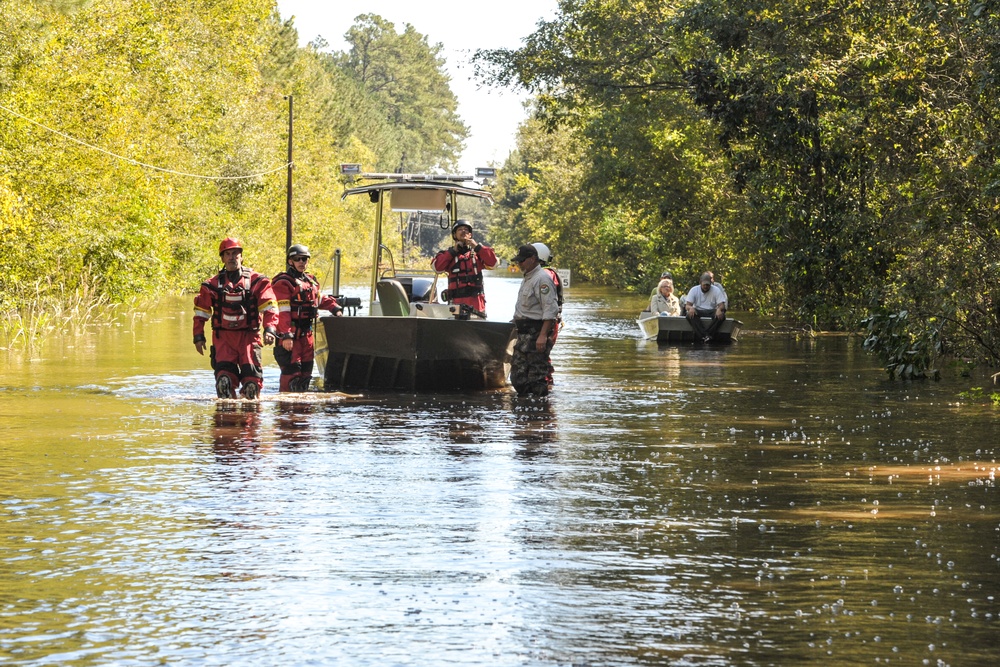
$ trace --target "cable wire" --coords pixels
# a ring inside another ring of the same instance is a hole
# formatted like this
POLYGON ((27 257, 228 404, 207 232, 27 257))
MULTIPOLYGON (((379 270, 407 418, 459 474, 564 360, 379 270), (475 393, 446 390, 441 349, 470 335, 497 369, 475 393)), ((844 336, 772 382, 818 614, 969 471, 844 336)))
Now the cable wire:
POLYGON ((100 152, 115 158, 140 167, 174 175, 213 181, 229 181, 256 178, 274 173, 288 168, 292 163, 287 162, 269 170, 252 174, 239 176, 208 176, 178 171, 146 163, 114 153, 98 146, 93 145, 70 135, 47 126, 42 123, 0 104, 0 110, 29 122, 47 131, 86 147, 100 152))

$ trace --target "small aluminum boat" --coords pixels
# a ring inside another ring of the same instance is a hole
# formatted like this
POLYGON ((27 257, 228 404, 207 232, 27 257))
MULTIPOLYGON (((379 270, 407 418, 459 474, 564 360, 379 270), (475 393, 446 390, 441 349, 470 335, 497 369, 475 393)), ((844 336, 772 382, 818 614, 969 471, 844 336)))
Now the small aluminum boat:
MULTIPOLYGON (((637 322, 644 339, 654 339, 660 343, 700 342, 696 334, 685 317, 679 316, 655 315, 649 311, 641 311, 637 322)), ((726 318, 711 343, 729 343, 737 339, 739 333, 742 328, 742 322, 736 319, 726 318)), ((701 317, 702 323, 707 328, 711 323, 711 318, 701 317)))

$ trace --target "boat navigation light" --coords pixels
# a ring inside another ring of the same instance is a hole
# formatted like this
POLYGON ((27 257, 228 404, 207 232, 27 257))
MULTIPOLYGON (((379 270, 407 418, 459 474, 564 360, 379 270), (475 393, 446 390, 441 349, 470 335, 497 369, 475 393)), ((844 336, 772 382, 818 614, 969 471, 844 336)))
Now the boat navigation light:
POLYGON ((341 175, 349 181, 352 181, 361 174, 361 164, 357 163, 342 163, 340 166, 341 175))

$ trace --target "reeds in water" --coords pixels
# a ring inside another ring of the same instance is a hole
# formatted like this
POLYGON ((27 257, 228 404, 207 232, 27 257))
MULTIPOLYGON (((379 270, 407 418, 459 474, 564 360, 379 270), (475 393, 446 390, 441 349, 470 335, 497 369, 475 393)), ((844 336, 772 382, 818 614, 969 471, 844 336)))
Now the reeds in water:
POLYGON ((124 304, 115 304, 105 295, 101 293, 95 280, 82 281, 74 290, 67 290, 63 285, 55 283, 48 277, 12 296, 13 305, 0 311, 0 349, 33 351, 47 333, 59 328, 65 332, 80 333, 93 325, 106 324, 115 319, 125 308, 124 304))

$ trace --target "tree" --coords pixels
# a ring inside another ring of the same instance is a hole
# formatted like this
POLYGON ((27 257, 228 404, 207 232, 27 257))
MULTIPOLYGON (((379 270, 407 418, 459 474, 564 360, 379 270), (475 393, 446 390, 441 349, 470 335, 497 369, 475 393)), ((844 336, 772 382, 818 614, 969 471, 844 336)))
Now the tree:
MULTIPOLYGON (((771 308, 787 308, 809 323, 852 328, 870 312, 869 348, 877 352, 884 341, 909 341, 901 347, 921 362, 893 364, 917 375, 933 364, 939 351, 996 363, 997 283, 997 108, 998 20, 985 4, 820 2, 797 0, 702 0, 629 4, 612 0, 567 0, 556 19, 540 26, 520 50, 479 53, 479 62, 488 81, 522 85, 537 94, 541 119, 580 128, 597 154, 588 182, 605 185, 609 201, 634 193, 655 200, 656 187, 637 188, 641 166, 667 128, 685 136, 684 168, 702 178, 705 164, 721 165, 728 173, 729 188, 714 180, 712 191, 725 196, 685 209, 709 221, 730 219, 728 250, 748 268, 735 287, 767 287, 771 308), (892 334, 880 337, 880 324, 903 312, 893 319, 892 334), (715 149, 694 139, 715 134, 715 149), (685 113, 684 98, 701 111, 685 113), (711 122, 711 133, 701 129, 702 118, 711 122)), ((671 202, 695 202, 679 167, 670 169, 671 202)), ((890 358, 900 346, 886 342, 890 358)))
MULTIPOLYGON (((585 148, 574 188, 584 192, 585 203, 571 216, 598 233, 583 244, 593 278, 623 286, 649 289, 666 267, 683 279, 693 281, 708 266, 727 275, 749 272, 750 264, 733 261, 732 240, 740 206, 728 183, 723 156, 715 145, 712 130, 687 96, 688 86, 676 57, 676 47, 669 31, 673 12, 655 3, 564 2, 562 15, 540 27, 519 50, 482 51, 476 54, 477 73, 495 85, 520 85, 537 94, 535 114, 542 126, 555 133, 559 127, 570 128, 585 148)), ((530 165, 509 163, 504 170, 531 171, 530 165)), ((564 234, 564 244, 574 235, 564 234)))
POLYGON ((469 131, 457 115, 458 101, 449 86, 450 79, 444 71, 445 60, 440 56, 442 45, 429 45, 426 38, 407 23, 402 33, 397 33, 393 24, 374 14, 358 16, 345 37, 352 48, 339 61, 345 71, 362 89, 380 102, 386 119, 401 130, 401 148, 397 163, 380 165, 384 170, 417 171, 453 168, 469 131))

